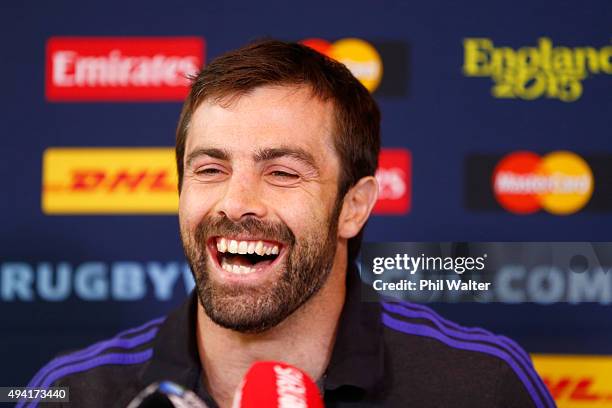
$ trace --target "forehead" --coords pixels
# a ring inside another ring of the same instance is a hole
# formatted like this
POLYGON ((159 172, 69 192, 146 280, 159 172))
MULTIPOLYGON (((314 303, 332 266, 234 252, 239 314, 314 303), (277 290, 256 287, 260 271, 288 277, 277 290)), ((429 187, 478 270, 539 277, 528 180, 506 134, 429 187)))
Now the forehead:
POLYGON ((192 116, 187 135, 185 150, 188 153, 195 148, 206 147, 224 148, 238 153, 245 153, 261 148, 284 146, 293 146, 308 150, 316 154, 334 154, 333 136, 335 127, 333 104, 329 101, 324 101, 312 94, 309 88, 302 86, 267 86, 257 88, 246 94, 217 102, 207 100, 201 103, 192 116))

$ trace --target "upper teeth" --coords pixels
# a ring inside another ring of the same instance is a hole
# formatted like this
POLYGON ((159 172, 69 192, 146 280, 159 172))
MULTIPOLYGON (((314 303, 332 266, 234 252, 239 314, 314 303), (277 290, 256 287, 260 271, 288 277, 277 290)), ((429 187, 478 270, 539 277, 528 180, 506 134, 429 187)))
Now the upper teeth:
POLYGON ((227 252, 235 254, 257 254, 261 256, 270 254, 277 255, 279 252, 279 246, 262 241, 240 241, 223 238, 217 238, 217 250, 222 253, 226 253, 227 252))

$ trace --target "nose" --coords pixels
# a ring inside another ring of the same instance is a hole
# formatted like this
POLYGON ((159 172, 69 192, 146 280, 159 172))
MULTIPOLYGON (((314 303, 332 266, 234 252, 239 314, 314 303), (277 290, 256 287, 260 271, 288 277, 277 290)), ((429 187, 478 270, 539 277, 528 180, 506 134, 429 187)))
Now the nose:
POLYGON ((242 217, 254 216, 260 218, 266 216, 266 207, 260 186, 255 176, 249 174, 234 172, 227 182, 225 192, 219 203, 218 209, 218 213, 234 221, 239 221, 242 217))

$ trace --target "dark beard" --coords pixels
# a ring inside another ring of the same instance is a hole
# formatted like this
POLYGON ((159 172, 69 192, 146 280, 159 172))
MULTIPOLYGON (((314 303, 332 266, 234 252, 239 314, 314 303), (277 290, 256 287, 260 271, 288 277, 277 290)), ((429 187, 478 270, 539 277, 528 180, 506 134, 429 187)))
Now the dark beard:
POLYGON ((193 238, 182 236, 185 253, 194 275, 199 300, 210 319, 220 326, 243 333, 260 333, 278 325, 319 291, 330 274, 337 246, 336 238, 340 203, 336 203, 335 207, 327 222, 328 227, 326 237, 316 232, 297 242, 294 233, 282 222, 273 223, 252 217, 247 217, 236 223, 224 216, 204 218, 197 227, 193 238), (221 284, 210 279, 209 273, 210 267, 206 252, 206 244, 211 237, 237 235, 243 233, 282 243, 286 248, 287 254, 281 276, 264 287, 229 285, 221 284))

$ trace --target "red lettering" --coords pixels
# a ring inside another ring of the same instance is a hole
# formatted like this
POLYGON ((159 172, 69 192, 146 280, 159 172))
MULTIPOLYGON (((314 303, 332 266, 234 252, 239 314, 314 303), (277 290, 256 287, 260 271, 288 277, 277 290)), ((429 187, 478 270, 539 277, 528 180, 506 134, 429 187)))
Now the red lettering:
POLYGON ((151 175, 152 182, 148 188, 152 191, 167 191, 169 192, 176 191, 177 187, 176 185, 169 183, 168 178, 169 175, 167 170, 161 170, 151 175))
POLYGON ((147 175, 147 171, 142 171, 138 173, 131 174, 126 170, 121 170, 114 178, 108 187, 108 191, 114 191, 122 185, 125 185, 131 192, 135 191, 142 182, 147 175))
MULTIPOLYGON (((175 192, 177 188, 175 184, 171 182, 170 172, 164 169, 155 171, 149 171, 145 170, 137 171, 131 171, 124 169, 112 174, 108 174, 103 170, 99 170, 79 169, 72 172, 72 181, 69 189, 73 191, 90 192, 103 188, 109 193, 122 189, 133 192, 143 187, 153 192, 175 192)), ((55 190, 59 190, 58 186, 45 186, 46 191, 55 190)))
POLYGON ((72 184, 70 189, 76 191, 91 191, 97 188, 104 179, 105 177, 105 172, 100 170, 75 170, 72 174, 72 184))
POLYGON ((571 395, 570 394, 570 399, 577 400, 587 400, 591 401, 598 400, 602 398, 600 395, 590 392, 589 389, 593 382, 593 379, 587 378, 579 381, 575 387, 571 395))
POLYGON ((547 378, 543 379, 545 384, 549 390, 552 396, 555 400, 561 398, 562 394, 568 389, 572 382, 570 378, 566 377, 563 377, 555 383, 551 379, 547 378))

